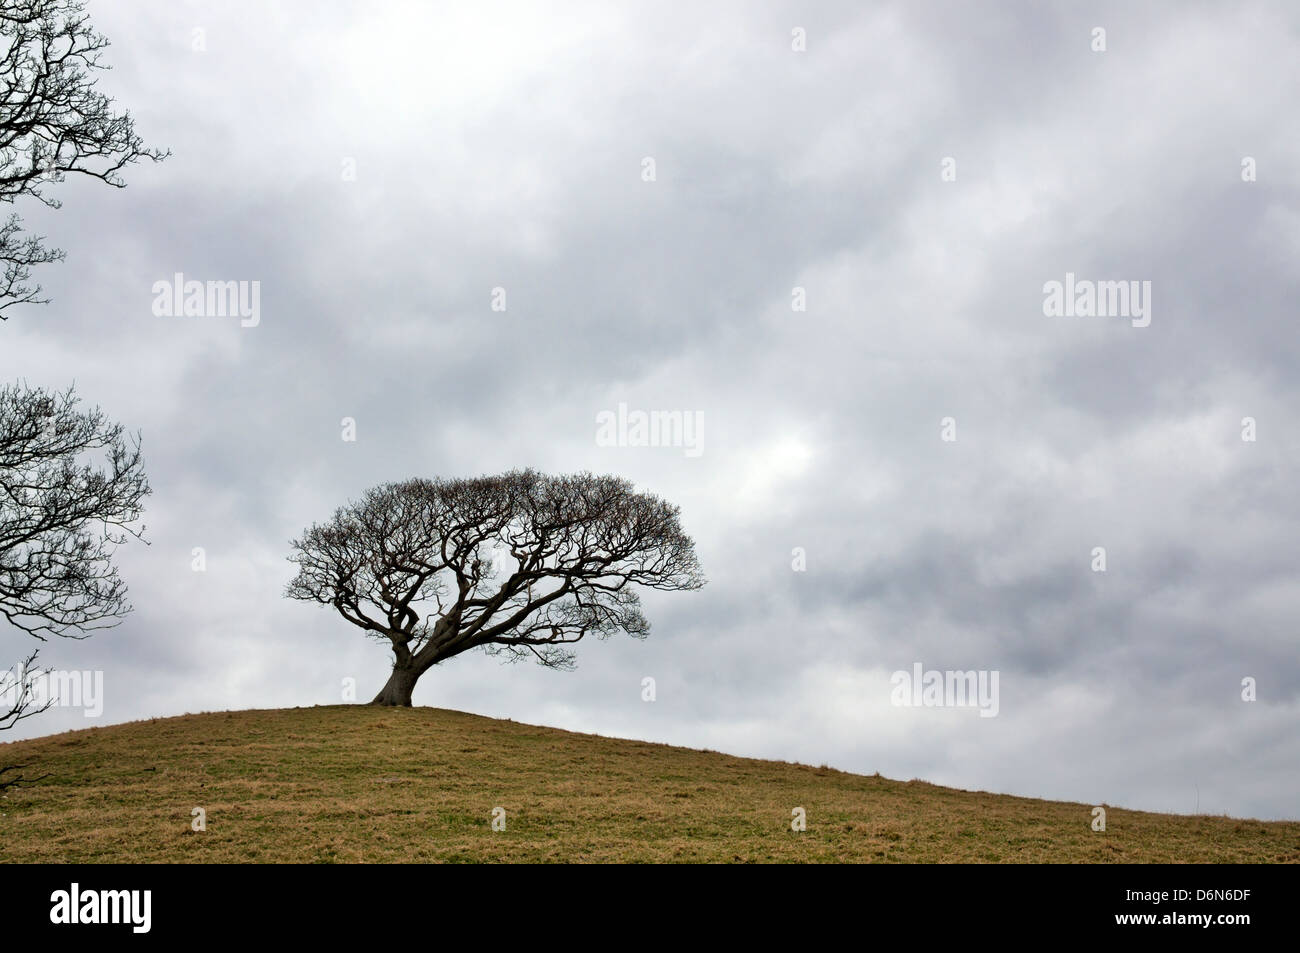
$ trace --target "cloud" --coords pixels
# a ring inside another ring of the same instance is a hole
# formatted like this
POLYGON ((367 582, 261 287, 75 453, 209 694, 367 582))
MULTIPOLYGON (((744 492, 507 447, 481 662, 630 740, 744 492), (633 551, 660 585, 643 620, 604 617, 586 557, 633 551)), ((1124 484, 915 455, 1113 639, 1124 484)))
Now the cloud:
MULTIPOLYGON (((428 675, 415 700, 515 719, 1022 794, 1171 810, 1294 817, 1298 758, 1295 564, 1297 337, 1293 334, 1300 136, 1288 117, 1300 83, 1296 13, 1285 4, 1058 7, 927 4, 577 6, 544 16, 519 3, 448 13, 405 4, 372 11, 326 2, 307 19, 255 3, 231 8, 157 3, 90 11, 112 42, 108 86, 171 160, 131 171, 125 192, 69 183, 61 210, 21 209, 69 258, 39 276, 54 301, 5 323, 0 377, 67 384, 143 435, 152 483, 148 545, 120 553, 138 611, 120 628, 84 642, 48 645, 48 665, 105 670, 106 721, 211 709, 336 703, 344 677, 366 698, 385 678, 386 654, 326 612, 282 600, 288 539, 370 485, 414 475, 473 475, 518 466, 620 473, 680 504, 711 583, 700 593, 646 596, 651 638, 582 645, 573 675, 464 656, 428 675), (1000 715, 891 707, 888 674, 920 661, 929 668, 1000 670, 1000 715), (1042 285, 1066 275, 1153 282, 1153 322, 1044 316, 1042 285), (260 280, 263 320, 154 317, 150 286, 178 271, 201 280, 260 280), (595 415, 618 406, 702 412, 705 452, 595 445, 595 415), (1258 701, 1240 700, 1242 678, 1258 678, 1258 701), (1242 157, 1258 160, 1258 182, 1241 181, 1242 157), (1107 52, 1089 49, 1095 25, 1107 28, 1107 52), (190 571, 193 547, 206 549, 209 571, 190 571), (791 28, 807 30, 807 52, 790 50, 791 28), (640 700, 644 677, 657 678, 657 701, 640 700), (356 420, 357 442, 340 440, 343 417, 356 420), (1240 439, 1246 416, 1258 421, 1257 441, 1240 439), (1094 547, 1106 547, 1107 571, 1093 572, 1094 547)), ((80 713, 58 709, 22 725, 27 734, 84 726, 80 713)))

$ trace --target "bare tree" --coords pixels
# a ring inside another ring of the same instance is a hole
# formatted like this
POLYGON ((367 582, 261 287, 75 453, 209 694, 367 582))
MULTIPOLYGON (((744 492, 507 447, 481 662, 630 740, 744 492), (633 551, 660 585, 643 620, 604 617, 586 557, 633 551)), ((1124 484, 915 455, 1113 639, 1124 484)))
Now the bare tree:
MULTIPOLYGON (((82 638, 91 629, 114 623, 128 610, 124 587, 110 560, 112 548, 136 531, 129 528, 140 516, 140 501, 148 491, 137 446, 97 408, 81 412, 72 389, 57 394, 16 384, 0 389, 0 617, 40 639, 50 634, 82 638)), ((0 0, 0 200, 9 203, 27 195, 51 207, 60 207, 45 189, 73 172, 122 188, 121 169, 143 157, 159 161, 168 153, 145 148, 128 113, 114 112, 112 100, 95 88, 107 40, 89 25, 82 0, 0 0)), ((28 284, 31 266, 61 259, 62 252, 45 248, 40 238, 25 236, 16 213, 0 226, 0 258, 5 264, 0 283, 0 320, 14 304, 37 302, 40 289, 28 284)))
MULTIPOLYGON (((142 498, 149 492, 136 439, 131 440, 97 408, 81 411, 72 389, 53 394, 21 384, 0 389, 0 617, 42 641, 49 635, 79 638, 93 630, 116 624, 128 610, 126 589, 111 560, 112 550, 129 536, 137 536, 142 498)), ((121 169, 141 159, 162 160, 168 153, 144 146, 128 113, 114 111, 112 100, 95 88, 107 40, 90 27, 81 0, 0 0, 0 201, 11 204, 24 195, 55 209, 61 204, 47 194, 47 186, 64 181, 69 173, 91 177, 121 189, 121 169)), ((46 247, 42 237, 25 234, 16 211, 0 225, 0 321, 14 305, 42 302, 39 285, 30 284, 32 267, 63 259, 63 251, 46 247)), ((3 685, 12 707, 0 719, 0 731, 49 707, 34 701, 35 651, 17 667, 14 683, 3 685)), ((40 779, 9 774, 27 765, 0 766, 0 790, 40 779)))
MULTIPOLYGON (((68 173, 95 178, 120 189, 126 185, 119 174, 124 167, 143 158, 159 161, 169 153, 145 147, 128 112, 114 112, 113 101, 97 89, 98 72, 109 69, 101 60, 109 41, 90 26, 82 0, 0 0, 0 201, 12 203, 20 196, 29 196, 55 209, 61 204, 46 194, 46 186, 66 180, 68 173)), ((25 235, 16 212, 0 226, 0 320, 6 319, 6 309, 21 303, 42 303, 40 286, 30 284, 31 267, 63 259, 63 251, 45 247, 43 237, 25 235)))
MULTIPOLYGON (((44 699, 38 698, 37 681, 44 673, 34 668, 38 652, 34 650, 14 671, 0 674, 0 730, 10 729, 19 721, 42 712, 53 704, 53 698, 47 695, 44 699), (8 711, 3 710, 8 704, 8 711)), ((29 778, 22 774, 11 774, 28 768, 28 764, 0 765, 0 791, 27 784, 33 784, 49 775, 45 774, 29 778)))
MULTIPOLYGON (((16 384, 0 388, 0 617, 43 642, 50 635, 81 639, 96 629, 115 626, 130 609, 124 585, 111 559, 116 546, 144 532, 136 526, 148 488, 137 437, 128 437, 121 425, 110 422, 98 408, 82 410, 72 389, 56 395, 16 384)), ((17 675, 0 682, 0 712, 8 697, 9 713, 0 715, 0 731, 49 707, 35 702, 35 652, 18 667, 17 675)), ((41 779, 5 775, 28 765, 0 765, 0 789, 41 779)))
POLYGON ((0 388, 0 617, 43 641, 48 635, 81 638, 96 629, 116 625, 127 612, 126 589, 111 558, 115 548, 130 537, 140 538, 144 527, 136 528, 149 487, 143 468, 138 436, 128 436, 120 424, 110 422, 99 408, 83 410, 71 389, 57 395, 17 384, 0 388))
POLYGON ((678 508, 650 494, 636 493, 630 481, 611 476, 549 476, 526 470, 475 479, 416 479, 376 487, 294 541, 291 559, 300 568, 285 595, 330 606, 369 636, 389 643, 394 654, 393 674, 371 704, 410 707, 416 681, 433 665, 476 647, 511 660, 530 657, 551 668, 572 668, 572 645, 590 633, 602 639, 620 630, 641 639, 650 631, 634 586, 665 590, 693 590, 705 584, 692 544, 679 525, 678 508))

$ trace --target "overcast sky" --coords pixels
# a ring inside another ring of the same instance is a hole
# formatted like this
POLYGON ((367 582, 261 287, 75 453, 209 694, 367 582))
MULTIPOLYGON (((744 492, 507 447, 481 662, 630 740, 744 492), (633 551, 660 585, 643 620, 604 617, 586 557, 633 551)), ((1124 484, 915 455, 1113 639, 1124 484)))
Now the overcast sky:
MULTIPOLYGON (((130 110, 146 143, 173 150, 168 162, 128 168, 126 190, 68 181, 57 213, 19 204, 31 228, 68 253, 37 275, 53 303, 13 310, 0 331, 0 378, 77 391, 142 436, 149 474, 148 540, 118 553, 136 610, 117 630, 43 647, 46 665, 105 672, 104 716, 57 708, 7 734, 12 738, 183 712, 340 703, 346 677, 365 702, 384 684, 391 655, 325 608, 286 600, 288 540, 373 484, 415 476, 474 476, 518 467, 616 473, 678 504, 710 582, 701 592, 646 595, 651 637, 583 643, 571 674, 469 654, 436 667, 417 686, 416 704, 967 788, 1164 811, 1300 818, 1300 582, 1298 257, 1300 248, 1300 9, 1293 4, 639 3, 548 4, 92 3, 88 11, 112 43, 102 87, 130 110), (923 668, 999 672, 999 711, 891 705, 891 672, 923 668), (702 449, 598 446, 596 416, 619 407, 702 414, 702 449), (154 282, 186 279, 260 282, 260 318, 155 316, 154 282), (1149 317, 1045 315, 1045 283, 1087 279, 1150 282, 1149 317)), ((13 630, 0 635, 6 663, 32 643, 13 630)))

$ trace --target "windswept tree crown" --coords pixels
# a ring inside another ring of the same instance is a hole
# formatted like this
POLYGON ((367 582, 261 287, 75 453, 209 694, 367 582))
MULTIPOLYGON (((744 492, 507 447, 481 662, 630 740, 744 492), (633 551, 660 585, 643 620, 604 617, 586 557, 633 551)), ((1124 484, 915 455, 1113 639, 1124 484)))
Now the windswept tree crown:
POLYGON ((680 529, 678 508, 652 495, 636 492, 629 480, 586 473, 557 477, 524 470, 474 479, 415 479, 376 487, 294 541, 291 559, 300 568, 286 595, 331 606, 370 635, 392 642, 397 668, 409 668, 415 677, 437 662, 475 647, 508 654, 512 660, 532 656, 548 667, 568 668, 573 664, 572 644, 591 633, 602 639, 620 630, 641 638, 650 630, 633 585, 664 590, 697 589, 705 583, 690 538, 680 529))

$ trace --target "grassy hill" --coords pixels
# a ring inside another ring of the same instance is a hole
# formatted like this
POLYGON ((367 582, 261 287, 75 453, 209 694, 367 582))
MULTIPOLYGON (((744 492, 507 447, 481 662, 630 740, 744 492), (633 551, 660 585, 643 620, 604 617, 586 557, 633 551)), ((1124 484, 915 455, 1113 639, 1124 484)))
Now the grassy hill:
POLYGON ((0 763, 31 762, 54 775, 36 787, 11 790, 0 803, 0 860, 7 862, 92 862, 767 861, 1278 862, 1300 862, 1300 823, 1166 815, 1108 808, 1106 833, 1091 831, 1091 805, 977 793, 804 766, 562 731, 431 708, 399 710, 338 706, 191 715, 77 731, 0 746, 0 763), (191 832, 191 810, 205 808, 207 831, 191 832), (791 831, 791 810, 806 809, 807 831, 791 831), (495 807, 506 809, 506 831, 491 830, 495 807))

